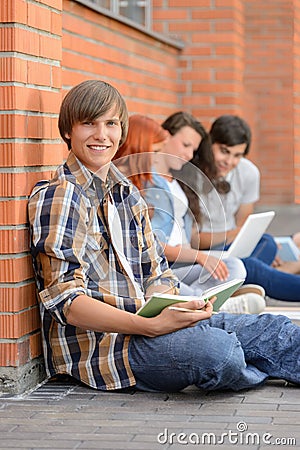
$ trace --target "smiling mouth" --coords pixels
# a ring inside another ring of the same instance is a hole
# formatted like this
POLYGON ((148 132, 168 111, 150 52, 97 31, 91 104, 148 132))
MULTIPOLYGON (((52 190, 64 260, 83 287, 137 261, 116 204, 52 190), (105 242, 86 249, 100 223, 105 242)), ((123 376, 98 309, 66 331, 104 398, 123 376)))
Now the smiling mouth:
POLYGON ((87 147, 93 151, 97 152, 101 152, 105 151, 109 148, 108 146, 98 145, 88 145, 89 146, 87 147))
POLYGON ((228 167, 223 165, 219 165, 218 167, 220 171, 223 171, 226 170, 224 171, 228 170, 228 167))

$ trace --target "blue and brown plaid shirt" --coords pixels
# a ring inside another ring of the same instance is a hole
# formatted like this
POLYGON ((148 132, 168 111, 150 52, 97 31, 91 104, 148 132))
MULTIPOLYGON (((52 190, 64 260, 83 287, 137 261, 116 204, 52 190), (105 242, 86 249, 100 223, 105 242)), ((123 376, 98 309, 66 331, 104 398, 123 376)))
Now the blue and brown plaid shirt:
POLYGON ((159 245, 153 235, 145 203, 135 187, 111 164, 105 184, 96 174, 91 173, 71 152, 66 163, 58 168, 55 176, 52 180, 39 182, 34 188, 29 200, 29 218, 31 229, 31 247, 38 291, 42 326, 43 345, 47 372, 49 376, 59 373, 68 374, 96 389, 109 390, 123 388, 134 385, 135 381, 128 362, 128 345, 130 336, 116 333, 97 332, 86 330, 67 324, 66 316, 69 307, 76 296, 83 294, 134 314, 144 301, 144 297, 138 295, 134 284, 138 284, 142 293, 146 292, 149 286, 163 284, 177 291, 178 281, 169 268, 159 245), (122 263, 119 251, 115 247, 108 225, 108 201, 113 202, 118 212, 122 229, 123 250, 132 270, 134 281, 128 274, 122 263))

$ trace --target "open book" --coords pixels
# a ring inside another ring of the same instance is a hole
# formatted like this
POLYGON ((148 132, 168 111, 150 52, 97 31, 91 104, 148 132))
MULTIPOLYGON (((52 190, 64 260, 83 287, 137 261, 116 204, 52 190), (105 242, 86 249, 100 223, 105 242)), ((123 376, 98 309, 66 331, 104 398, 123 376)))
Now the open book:
POLYGON ((210 288, 206 290, 199 296, 186 296, 167 294, 161 293, 153 294, 149 300, 137 311, 137 314, 146 317, 153 317, 159 314, 164 308, 175 304, 181 302, 186 302, 192 300, 203 300, 207 301, 213 297, 217 297, 213 305, 214 311, 218 311, 225 301, 243 284, 244 280, 242 279, 233 279, 233 280, 226 282, 214 287, 210 288))

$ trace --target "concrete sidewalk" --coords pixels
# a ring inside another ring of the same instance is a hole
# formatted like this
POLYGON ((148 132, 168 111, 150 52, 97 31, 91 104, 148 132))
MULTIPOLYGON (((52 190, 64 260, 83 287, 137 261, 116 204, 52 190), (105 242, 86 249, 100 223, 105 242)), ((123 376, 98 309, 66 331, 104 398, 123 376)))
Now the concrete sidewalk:
POLYGON ((113 449, 179 449, 186 448, 255 449, 276 448, 281 445, 285 448, 300 449, 300 401, 299 388, 289 385, 282 381, 269 381, 264 387, 234 393, 230 392, 208 393, 191 388, 176 394, 130 393, 104 393, 95 391, 67 380, 49 382, 37 390, 23 397, 11 399, 2 399, 0 403, 0 449, 113 449))
MULTIPOLYGON (((279 448, 300 449, 300 388, 280 380, 271 380, 261 388, 236 392, 217 392, 211 393, 200 391, 193 387, 176 394, 158 394, 137 392, 125 393, 106 393, 95 391, 66 377, 45 383, 35 390, 21 396, 10 398, 6 396, 0 397, 0 449, 112 449, 116 450, 129 449, 178 449, 187 448, 254 449, 279 448)), ((300 207, 277 207, 277 215, 272 225, 272 234, 279 235, 291 234, 300 229, 300 207)), ((268 300, 269 307, 282 307, 287 311, 292 311, 296 304, 268 300)), ((266 207, 261 210, 271 209, 266 207)))

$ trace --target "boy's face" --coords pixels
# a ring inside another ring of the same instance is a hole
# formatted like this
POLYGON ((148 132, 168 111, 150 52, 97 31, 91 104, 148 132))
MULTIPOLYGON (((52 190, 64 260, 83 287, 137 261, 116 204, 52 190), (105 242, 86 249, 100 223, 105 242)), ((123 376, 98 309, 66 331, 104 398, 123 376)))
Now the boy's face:
POLYGON ((233 169, 237 166, 241 159, 244 155, 247 145, 246 143, 239 144, 231 147, 216 142, 212 146, 215 162, 217 169, 217 173, 218 177, 224 177, 233 169))
POLYGON ((98 172, 98 174, 103 180, 106 177, 110 162, 117 151, 122 134, 122 129, 118 114, 116 113, 114 107, 102 116, 99 117, 92 122, 79 122, 74 124, 71 133, 65 136, 71 140, 72 151, 76 156, 87 168, 93 172, 98 172))

